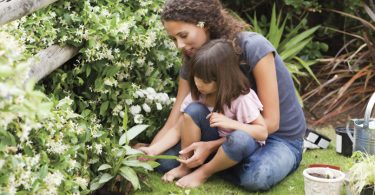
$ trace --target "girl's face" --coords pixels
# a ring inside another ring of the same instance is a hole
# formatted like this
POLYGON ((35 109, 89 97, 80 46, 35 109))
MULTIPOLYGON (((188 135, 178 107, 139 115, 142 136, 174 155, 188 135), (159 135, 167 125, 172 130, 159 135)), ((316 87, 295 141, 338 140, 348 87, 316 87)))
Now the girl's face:
POLYGON ((216 82, 212 81, 207 83, 200 79, 196 77, 194 77, 194 79, 195 85, 196 85, 199 92, 204 95, 207 95, 215 93, 217 90, 217 86, 216 82))
POLYGON ((178 49, 180 49, 185 55, 190 57, 205 43, 209 40, 209 36, 208 31, 204 28, 198 27, 197 25, 180 21, 164 21, 163 24, 169 36, 174 42, 178 49))

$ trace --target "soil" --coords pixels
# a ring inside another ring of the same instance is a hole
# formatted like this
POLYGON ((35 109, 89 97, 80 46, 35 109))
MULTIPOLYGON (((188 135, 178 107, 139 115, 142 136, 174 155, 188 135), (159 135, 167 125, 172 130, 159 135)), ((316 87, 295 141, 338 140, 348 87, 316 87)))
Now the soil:
POLYGON ((336 177, 329 178, 328 175, 324 174, 316 173, 309 173, 310 176, 311 174, 311 176, 325 179, 335 179, 336 177))

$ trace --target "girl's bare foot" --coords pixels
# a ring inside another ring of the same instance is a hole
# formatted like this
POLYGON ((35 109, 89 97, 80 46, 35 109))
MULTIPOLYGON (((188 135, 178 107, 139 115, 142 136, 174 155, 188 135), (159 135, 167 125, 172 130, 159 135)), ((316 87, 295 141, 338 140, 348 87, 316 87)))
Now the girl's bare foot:
POLYGON ((162 176, 162 180, 167 182, 171 182, 175 179, 177 179, 183 177, 191 172, 191 170, 187 167, 181 164, 179 166, 169 171, 162 176))
POLYGON ((136 143, 136 144, 132 146, 132 148, 137 149, 138 149, 142 147, 147 147, 151 144, 143 143, 136 143))
MULTIPOLYGON (((141 147, 137 149, 141 151, 146 155, 152 156, 155 155, 155 154, 152 149, 151 147, 141 147)), ((142 157, 138 157, 138 160, 144 162, 151 160, 153 160, 145 157, 140 156, 142 157)))
POLYGON ((204 183, 210 176, 203 171, 203 169, 199 168, 193 172, 183 177, 176 182, 176 185, 183 188, 190 188, 197 187, 204 183))

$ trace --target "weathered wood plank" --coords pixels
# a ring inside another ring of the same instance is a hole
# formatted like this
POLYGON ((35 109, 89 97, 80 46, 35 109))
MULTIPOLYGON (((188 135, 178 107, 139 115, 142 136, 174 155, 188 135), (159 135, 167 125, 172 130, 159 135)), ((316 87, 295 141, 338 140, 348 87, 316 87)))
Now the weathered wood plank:
POLYGON ((2 25, 12 21, 20 18, 33 12, 50 4, 58 0, 0 0, 0 25, 2 25))
POLYGON ((58 68, 70 59, 74 57, 78 52, 78 49, 74 47, 70 46, 61 47, 57 45, 53 45, 39 52, 36 56, 36 60, 39 60, 38 63, 32 65, 28 75, 29 75, 29 79, 27 80, 32 79, 36 82, 37 82, 58 68))

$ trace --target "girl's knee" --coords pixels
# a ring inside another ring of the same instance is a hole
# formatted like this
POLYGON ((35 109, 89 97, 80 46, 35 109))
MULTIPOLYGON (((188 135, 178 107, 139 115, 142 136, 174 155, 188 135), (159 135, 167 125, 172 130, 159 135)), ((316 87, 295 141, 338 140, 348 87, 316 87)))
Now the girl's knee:
POLYGON ((198 102, 193 102, 191 103, 185 108, 184 113, 192 117, 193 118, 194 116, 198 116, 206 113, 210 113, 209 112, 208 108, 204 105, 198 102))

